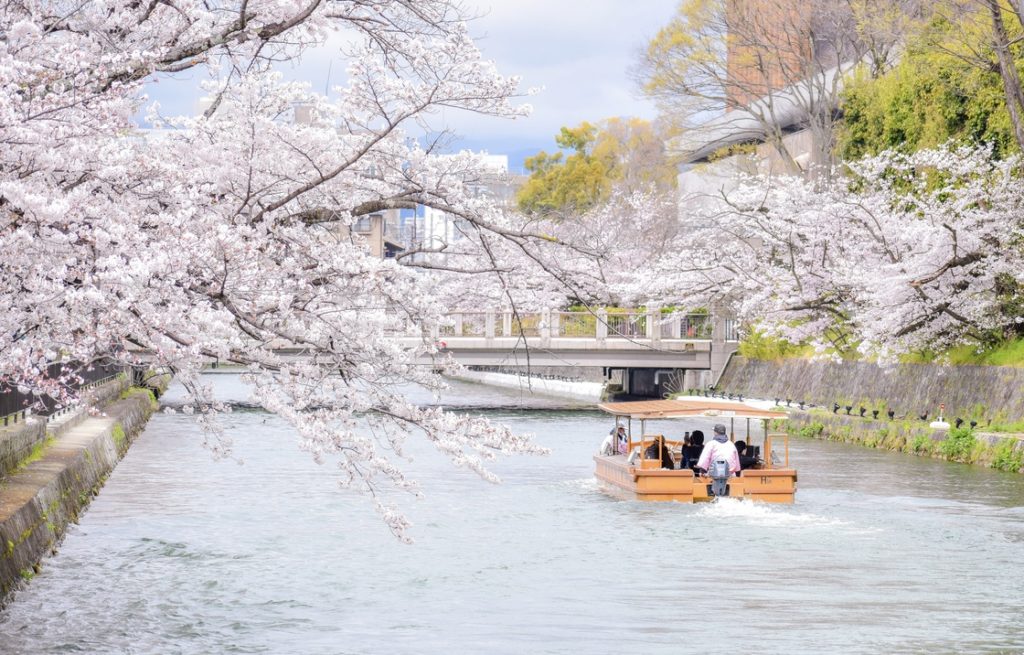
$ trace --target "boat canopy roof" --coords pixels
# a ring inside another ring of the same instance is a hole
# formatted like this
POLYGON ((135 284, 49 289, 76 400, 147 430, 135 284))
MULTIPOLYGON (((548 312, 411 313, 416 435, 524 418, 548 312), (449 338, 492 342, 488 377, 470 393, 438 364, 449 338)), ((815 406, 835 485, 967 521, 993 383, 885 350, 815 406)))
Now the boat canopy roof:
POLYGON ((716 417, 766 419, 786 419, 787 413, 780 411, 762 409, 740 402, 701 398, 684 398, 680 399, 601 403, 597 407, 613 415, 639 419, 659 419, 697 417, 716 417))

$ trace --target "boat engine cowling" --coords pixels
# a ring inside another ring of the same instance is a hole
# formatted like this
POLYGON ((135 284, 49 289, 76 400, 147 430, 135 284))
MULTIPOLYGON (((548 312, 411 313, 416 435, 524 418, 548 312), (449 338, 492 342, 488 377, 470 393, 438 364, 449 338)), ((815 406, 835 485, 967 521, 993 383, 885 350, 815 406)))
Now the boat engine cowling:
POLYGON ((728 461, 724 459, 717 459, 711 463, 708 473, 712 480, 711 489, 712 496, 721 497, 728 496, 728 481, 730 474, 728 461))

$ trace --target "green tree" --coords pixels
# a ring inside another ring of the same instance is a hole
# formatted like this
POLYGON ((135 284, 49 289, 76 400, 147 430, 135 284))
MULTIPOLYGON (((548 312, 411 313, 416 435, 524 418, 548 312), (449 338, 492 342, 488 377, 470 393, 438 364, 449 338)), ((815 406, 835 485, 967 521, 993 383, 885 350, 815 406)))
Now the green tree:
MULTIPOLYGON (((989 65, 979 64, 986 48, 982 26, 961 20, 954 22, 938 13, 923 32, 910 41, 899 62, 892 70, 874 79, 861 75, 854 78, 845 91, 843 104, 844 122, 838 138, 839 154, 846 159, 875 154, 888 149, 909 152, 940 145, 950 140, 968 144, 987 143, 993 146, 997 157, 1018 149, 1001 75, 994 61, 989 65), (969 50, 966 44, 971 38, 964 32, 973 26, 977 37, 969 50)), ((1018 56, 1018 67, 1023 60, 1018 56)))
POLYGON ((653 123, 637 118, 610 118, 595 124, 586 121, 575 127, 563 127, 555 138, 556 144, 563 150, 553 153, 542 151, 524 162, 531 176, 517 194, 517 203, 524 212, 549 214, 582 213, 608 198, 614 189, 630 192, 646 189, 664 190, 674 188, 676 171, 663 149, 666 137, 653 123))

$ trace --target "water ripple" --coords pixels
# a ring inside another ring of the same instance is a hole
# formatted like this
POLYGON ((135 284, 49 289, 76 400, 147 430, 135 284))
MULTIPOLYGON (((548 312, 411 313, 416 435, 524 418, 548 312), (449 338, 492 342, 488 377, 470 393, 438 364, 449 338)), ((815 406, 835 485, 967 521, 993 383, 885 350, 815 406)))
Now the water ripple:
MULTIPOLYGON (((1024 651, 1024 589, 1016 576, 1024 534, 1024 480, 998 473, 829 443, 797 441, 790 449, 802 477, 796 505, 776 506, 726 499, 711 504, 647 503, 615 498, 593 480, 591 455, 609 429, 606 419, 592 413, 505 411, 500 416, 553 450, 549 457, 511 459, 494 465, 505 484, 492 486, 450 465, 427 445, 412 442, 410 471, 427 493, 423 501, 400 498, 414 523, 415 546, 398 544, 363 499, 338 490, 331 466, 318 466, 296 449, 287 425, 258 412, 238 412, 225 424, 245 465, 211 459, 189 419, 169 414, 155 417, 60 549, 0 616, 0 654, 94 653, 492 653, 673 653, 723 648, 748 653, 1016 653, 1024 651)), ((456 385, 452 404, 514 402, 496 392, 456 385)), ((651 426, 670 435, 677 425, 651 426)))

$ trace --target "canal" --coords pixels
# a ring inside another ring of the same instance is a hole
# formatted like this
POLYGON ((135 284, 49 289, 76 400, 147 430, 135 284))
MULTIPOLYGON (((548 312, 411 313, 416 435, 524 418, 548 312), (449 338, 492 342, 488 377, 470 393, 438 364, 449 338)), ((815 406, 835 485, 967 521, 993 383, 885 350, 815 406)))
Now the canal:
MULTIPOLYGON (((287 426, 260 410, 238 410, 224 419, 235 444, 234 458, 214 461, 192 420, 182 415, 155 415, 76 527, 72 526, 59 552, 0 615, 0 653, 673 653, 712 650, 751 653, 1018 653, 1024 651, 1024 477, 827 442, 796 440, 790 451, 801 478, 795 506, 768 506, 731 501, 695 506, 617 500, 594 484, 592 455, 611 424, 599 413, 552 409, 559 401, 528 399, 528 409, 508 409, 523 400, 516 392, 456 383, 445 401, 462 406, 499 407, 486 413, 530 433, 553 452, 548 456, 507 459, 494 466, 504 483, 494 486, 451 466, 420 443, 409 469, 422 484, 425 499, 403 499, 417 543, 405 546, 392 537, 365 498, 339 490, 330 464, 319 466, 298 450, 287 426)), ((244 391, 234 376, 210 376, 227 395, 244 400, 244 391)), ((678 423, 662 426, 674 437, 683 425, 678 423)))

